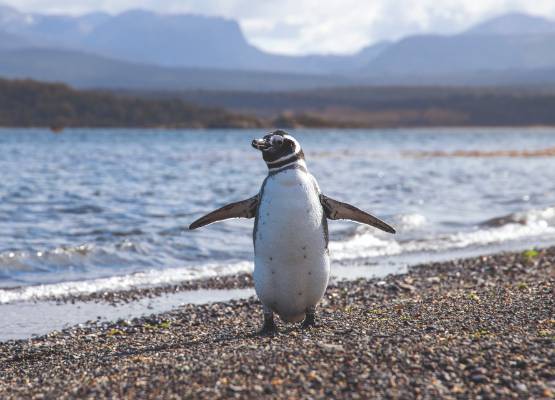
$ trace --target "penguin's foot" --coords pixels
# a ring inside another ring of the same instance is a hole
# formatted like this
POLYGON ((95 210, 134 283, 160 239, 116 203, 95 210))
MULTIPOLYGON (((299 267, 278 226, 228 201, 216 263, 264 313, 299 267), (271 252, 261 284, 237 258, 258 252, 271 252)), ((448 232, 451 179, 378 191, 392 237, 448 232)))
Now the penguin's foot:
POLYGON ((262 327, 258 334, 262 336, 271 336, 275 335, 278 331, 277 326, 274 321, 273 314, 270 314, 264 313, 264 322, 262 327))
POLYGON ((315 313, 313 312, 306 313, 306 314, 305 318, 301 326, 302 329, 309 329, 317 326, 315 320, 315 313))

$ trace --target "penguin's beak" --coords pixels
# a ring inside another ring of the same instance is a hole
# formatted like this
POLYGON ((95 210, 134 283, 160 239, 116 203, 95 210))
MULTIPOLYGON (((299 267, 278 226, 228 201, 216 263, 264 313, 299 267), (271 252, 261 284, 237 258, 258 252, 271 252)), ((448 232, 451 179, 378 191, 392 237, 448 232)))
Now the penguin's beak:
POLYGON ((263 139, 254 139, 251 144, 253 148, 263 151, 271 147, 270 143, 267 140, 263 139))

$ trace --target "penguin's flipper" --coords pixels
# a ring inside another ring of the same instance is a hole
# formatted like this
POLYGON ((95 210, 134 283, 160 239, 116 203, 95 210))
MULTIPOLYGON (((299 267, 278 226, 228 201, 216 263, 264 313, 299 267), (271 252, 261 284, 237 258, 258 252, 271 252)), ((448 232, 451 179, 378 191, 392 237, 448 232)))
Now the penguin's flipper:
POLYGON ((234 218, 252 218, 256 215, 259 199, 259 194, 245 200, 229 204, 218 209, 198 219, 191 224, 188 229, 192 230, 218 221, 234 218))
POLYGON ((349 204, 332 199, 320 193, 320 200, 327 218, 332 220, 345 219, 369 225, 377 228, 389 233, 396 233, 395 229, 386 223, 375 217, 349 204))

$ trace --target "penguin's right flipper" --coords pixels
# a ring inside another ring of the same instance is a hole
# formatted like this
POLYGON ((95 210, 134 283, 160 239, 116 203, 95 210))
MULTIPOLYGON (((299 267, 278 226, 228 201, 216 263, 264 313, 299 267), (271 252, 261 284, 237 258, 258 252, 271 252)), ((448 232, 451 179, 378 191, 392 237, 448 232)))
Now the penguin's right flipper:
POLYGON ((252 218, 256 215, 259 199, 259 195, 257 194, 249 199, 229 204, 218 209, 198 219, 191 224, 188 229, 192 230, 218 221, 234 218, 252 218))
POLYGON ((328 219, 336 220, 341 219, 350 220, 375 227, 389 233, 396 233, 395 229, 386 223, 375 217, 349 204, 338 201, 321 194, 320 197, 320 201, 323 207, 325 214, 328 219))

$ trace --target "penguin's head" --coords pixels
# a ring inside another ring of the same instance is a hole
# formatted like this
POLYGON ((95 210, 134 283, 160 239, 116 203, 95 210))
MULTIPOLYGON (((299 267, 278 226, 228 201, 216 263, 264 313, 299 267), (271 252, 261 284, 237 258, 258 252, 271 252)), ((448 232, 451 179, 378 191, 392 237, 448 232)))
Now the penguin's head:
POLYGON ((261 151, 264 160, 270 169, 277 168, 298 161, 296 160, 304 159, 304 155, 300 145, 296 139, 282 130, 277 130, 259 139, 254 139, 252 142, 252 147, 261 151))

